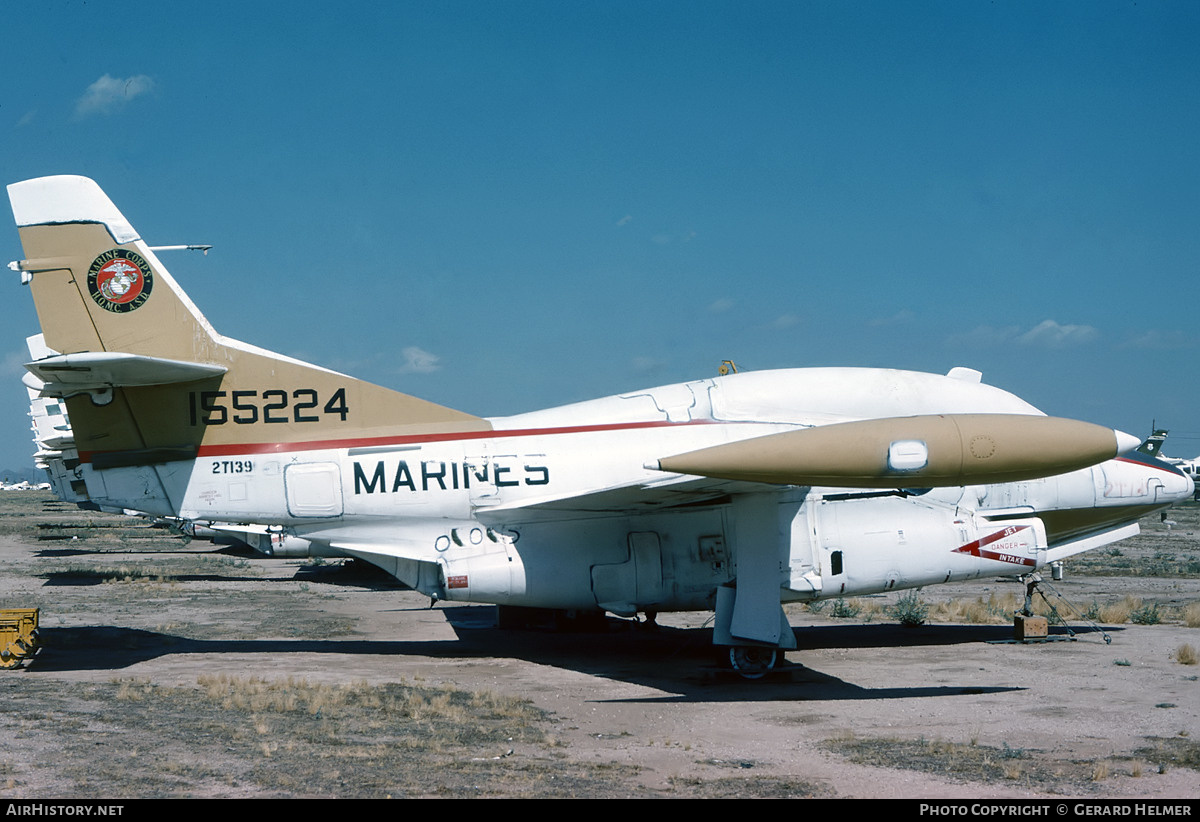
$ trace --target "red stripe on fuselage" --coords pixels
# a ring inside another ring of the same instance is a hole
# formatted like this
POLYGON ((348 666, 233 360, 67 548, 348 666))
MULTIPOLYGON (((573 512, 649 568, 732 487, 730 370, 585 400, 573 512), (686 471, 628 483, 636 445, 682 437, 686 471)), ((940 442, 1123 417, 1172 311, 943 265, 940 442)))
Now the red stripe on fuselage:
POLYGON ((1127 454, 1122 456, 1116 457, 1115 461, 1138 465, 1151 468, 1181 476, 1186 476, 1185 472, 1177 466, 1162 461, 1156 458, 1139 456, 1133 457, 1127 454))
MULTIPOLYGON (((258 443, 199 446, 196 457, 209 457, 280 453, 315 450, 366 448, 441 442, 556 435, 714 424, 718 421, 696 420, 685 422, 655 421, 629 423, 620 423, 529 429, 498 429, 445 433, 306 441, 302 442, 258 443)), ((80 452, 80 462, 90 462, 98 454, 119 452, 80 452)))

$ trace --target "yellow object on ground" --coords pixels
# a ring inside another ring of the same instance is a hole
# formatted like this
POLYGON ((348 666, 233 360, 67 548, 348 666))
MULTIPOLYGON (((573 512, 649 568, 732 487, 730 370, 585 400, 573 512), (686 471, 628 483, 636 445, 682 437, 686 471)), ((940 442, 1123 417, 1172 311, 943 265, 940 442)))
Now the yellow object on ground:
POLYGON ((33 659, 42 650, 38 632, 39 609, 31 609, 10 609, 0 610, 0 668, 6 669, 17 668, 33 659))

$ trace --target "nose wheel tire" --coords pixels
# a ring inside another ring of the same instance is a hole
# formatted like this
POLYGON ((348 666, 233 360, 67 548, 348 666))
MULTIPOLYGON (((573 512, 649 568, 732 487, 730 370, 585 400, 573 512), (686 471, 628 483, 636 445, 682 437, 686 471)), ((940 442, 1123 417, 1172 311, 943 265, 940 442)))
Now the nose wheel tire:
POLYGON ((728 658, 730 668, 745 679, 759 679, 775 668, 779 662, 781 655, 777 648, 757 646, 730 646, 728 658))

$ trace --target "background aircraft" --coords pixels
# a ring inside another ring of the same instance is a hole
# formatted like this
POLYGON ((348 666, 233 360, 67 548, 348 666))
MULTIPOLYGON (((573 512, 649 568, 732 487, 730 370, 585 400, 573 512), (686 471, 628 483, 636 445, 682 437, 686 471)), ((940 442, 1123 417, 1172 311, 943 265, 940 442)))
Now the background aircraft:
MULTIPOLYGON (((1172 458, 1162 453, 1163 446, 1169 434, 1168 430, 1154 428, 1151 435, 1136 449, 1137 453, 1156 458, 1161 461, 1175 467, 1189 476, 1194 483, 1200 479, 1200 456, 1190 459, 1172 458)), ((1200 500, 1200 491, 1193 492, 1193 499, 1200 500)))
POLYGON ((26 258, 11 264, 31 287, 47 350, 28 365, 39 398, 65 400, 73 440, 69 487, 98 505, 260 535, 280 550, 362 558, 433 598, 497 603, 503 610, 535 608, 626 615, 688 609, 715 610, 714 639, 735 669, 757 676, 796 644, 781 603, 872 593, 987 576, 1029 574, 1042 565, 1135 534, 1139 517, 1191 495, 1193 482, 1182 470, 1135 451, 1139 440, 1097 425, 1050 417, 963 367, 942 375, 881 369, 823 368, 734 373, 507 417, 486 418, 450 409, 221 336, 215 331, 124 217, 91 179, 49 176, 8 186, 26 258))

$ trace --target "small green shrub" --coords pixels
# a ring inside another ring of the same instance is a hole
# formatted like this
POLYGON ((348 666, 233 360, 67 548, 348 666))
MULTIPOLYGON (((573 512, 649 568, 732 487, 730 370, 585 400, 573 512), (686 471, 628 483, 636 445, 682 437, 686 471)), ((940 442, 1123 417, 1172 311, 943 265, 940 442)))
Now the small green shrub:
POLYGON ((925 623, 929 612, 929 607, 915 590, 902 595, 888 611, 890 616, 906 627, 916 627, 925 623))
POLYGON ((1143 606, 1133 611, 1130 615, 1130 621, 1136 624, 1145 625, 1152 625, 1159 624, 1161 621, 1157 603, 1143 606))
POLYGON ((1012 749, 1006 741, 1002 743, 1003 745, 1003 749, 1001 753, 1001 759, 1020 759, 1025 757, 1025 750, 1021 748, 1012 749))
POLYGON ((853 601, 848 602, 842 598, 838 598, 833 603, 830 615, 835 618, 853 618, 857 616, 861 613, 862 609, 861 605, 853 601))

